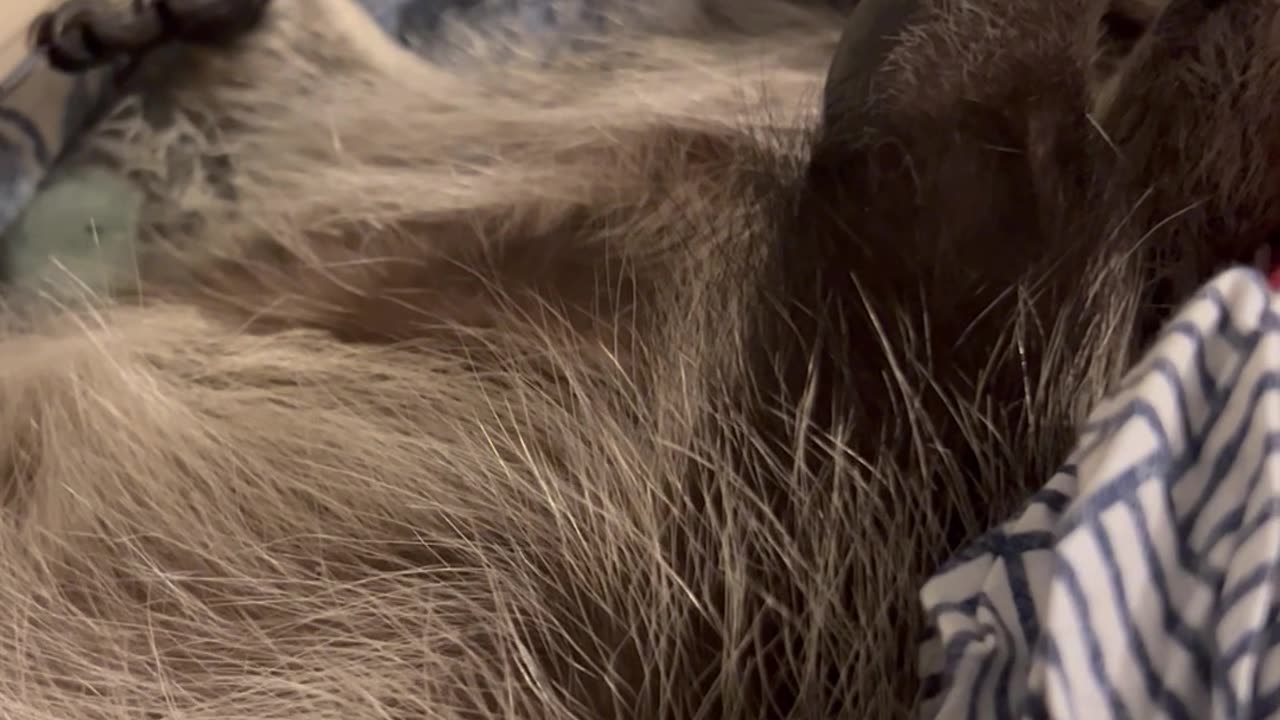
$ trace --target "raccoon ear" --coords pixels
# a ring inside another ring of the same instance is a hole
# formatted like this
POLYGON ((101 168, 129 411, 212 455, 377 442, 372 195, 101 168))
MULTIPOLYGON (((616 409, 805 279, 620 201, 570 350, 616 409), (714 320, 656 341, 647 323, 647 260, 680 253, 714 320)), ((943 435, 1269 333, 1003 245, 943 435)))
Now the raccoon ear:
POLYGON ((849 15, 826 78, 823 99, 823 126, 828 127, 839 126, 842 119, 851 114, 860 114, 866 110, 872 91, 872 79, 899 40, 902 32, 920 5, 920 0, 860 0, 849 15))
POLYGON ((1148 59, 1154 43, 1187 43, 1194 37, 1204 21, 1216 10, 1227 4, 1231 0, 1095 0, 1087 37, 1088 61, 1086 67, 1090 112, 1098 120, 1106 119, 1115 112, 1135 69, 1148 59))
POLYGON ((1109 113, 1124 84, 1124 78, 1148 45, 1151 30, 1172 0, 1100 0, 1094 3, 1090 16, 1089 32, 1086 37, 1088 60, 1086 68, 1086 80, 1089 96, 1089 111, 1096 118, 1105 118, 1109 113))

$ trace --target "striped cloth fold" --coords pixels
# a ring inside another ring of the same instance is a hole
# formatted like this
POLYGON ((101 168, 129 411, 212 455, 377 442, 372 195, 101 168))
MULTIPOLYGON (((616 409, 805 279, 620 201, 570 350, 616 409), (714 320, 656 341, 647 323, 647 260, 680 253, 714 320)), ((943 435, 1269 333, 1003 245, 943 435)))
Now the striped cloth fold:
POLYGON ((1169 718, 1179 720, 1280 717, 1280 604, 1277 600, 1280 563, 1280 302, 1257 271, 1239 269, 1221 273, 1188 302, 1118 389, 1094 411, 1069 459, 1014 519, 978 540, 930 579, 921 592, 931 629, 921 649, 925 718, 1027 718, 1169 718))

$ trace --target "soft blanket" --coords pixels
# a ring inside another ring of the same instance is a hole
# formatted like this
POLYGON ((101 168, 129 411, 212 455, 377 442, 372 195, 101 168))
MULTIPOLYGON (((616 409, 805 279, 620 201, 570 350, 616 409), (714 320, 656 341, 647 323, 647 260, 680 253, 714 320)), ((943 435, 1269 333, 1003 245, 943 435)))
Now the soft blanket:
POLYGON ((101 71, 79 75, 67 75, 55 72, 32 54, 14 52, 14 47, 25 47, 26 36, 0 39, 0 54, 17 62, 12 67, 0 66, 0 232, 9 227, 32 199, 41 183, 64 149, 84 127, 109 93, 110 73, 101 71))

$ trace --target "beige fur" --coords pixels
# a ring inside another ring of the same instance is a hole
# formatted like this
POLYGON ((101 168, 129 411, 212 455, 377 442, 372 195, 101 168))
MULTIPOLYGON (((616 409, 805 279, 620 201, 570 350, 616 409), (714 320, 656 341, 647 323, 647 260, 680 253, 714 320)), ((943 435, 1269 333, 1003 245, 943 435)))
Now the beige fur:
MULTIPOLYGON (((803 201, 835 186, 809 186, 820 92, 841 20, 821 10, 757 0, 726 30, 696 12, 672 27, 621 12, 613 43, 589 52, 446 72, 421 62, 385 39, 347 0, 279 0, 269 27, 229 52, 199 54, 170 81, 176 122, 155 130, 124 106, 92 142, 152 193, 145 241, 112 298, 13 298, 0 348, 0 455, 7 463, 0 541, 0 715, 16 719, 900 717, 914 702, 915 587, 958 543, 1004 516, 1063 456, 1076 418, 1130 362, 1148 276, 1141 241, 1066 251, 1020 270, 970 277, 944 255, 903 265, 932 283, 892 290, 896 257, 852 269, 858 300, 832 314, 866 312, 858 331, 795 322, 800 359, 785 356, 787 324, 771 314, 775 243, 837 226, 843 250, 880 225, 833 226, 803 201), (858 404, 828 387, 818 338, 846 342, 870 378, 854 382, 858 404), (764 397, 772 376, 787 376, 777 398, 764 397)), ((1058 116, 1085 128, 1084 66, 1054 6, 1025 2, 1003 15, 940 1, 887 65, 912 117, 940 116, 960 97, 996 104, 1028 56, 1075 83, 1021 117, 1034 139, 1058 116), (966 23, 996 25, 1034 39, 1020 54, 943 43, 966 23)), ((857 183, 831 207, 896 206, 857 183)), ((944 180, 963 165, 912 156, 944 180)), ((1050 162, 1049 145, 1033 143, 1026 162, 1050 162)), ((1101 237, 1100 222, 1052 227, 1101 237)), ((1047 208, 1045 217, 1072 218, 1069 204, 1047 208)), ((458 27, 457 42, 488 42, 458 27)), ((1040 175, 1047 197, 1061 177, 1040 175)))
MULTIPOLYGON (((672 37, 610 52, 612 79, 570 60, 548 72, 468 76, 434 70, 392 47, 344 0, 282 7, 276 26, 228 57, 205 57, 176 91, 185 113, 170 135, 144 135, 127 116, 98 139, 162 195, 153 229, 178 249, 139 255, 142 303, 37 322, 47 333, 9 337, 1 375, 11 515, 4 529, 0 705, 14 718, 647 717, 694 712, 705 694, 727 714, 753 714, 746 675, 697 676, 737 651, 715 639, 723 626, 748 639, 752 621, 739 601, 711 608, 702 584, 750 571, 730 545, 710 577, 703 557, 673 558, 668 538, 694 519, 682 488, 694 469, 728 462, 704 434, 714 348, 732 338, 733 298, 721 312, 699 300, 710 272, 714 246, 674 260, 652 215, 686 197, 716 203, 719 164, 675 163, 689 130, 731 141, 759 92, 781 93, 790 114, 815 90, 820 48, 790 71, 742 40, 709 47, 672 37), (382 347, 344 345, 308 330, 258 336, 188 308, 195 285, 157 283, 180 257, 202 272, 235 261, 236 308, 272 294, 255 315, 328 323, 345 309, 307 301, 342 288, 381 286, 388 311, 405 314, 378 273, 411 270, 458 286, 440 306, 423 301, 423 328, 451 337, 444 350, 424 338, 382 347), (536 283, 587 252, 645 287, 593 286, 605 279, 589 266, 582 289, 611 304, 599 332, 573 341, 552 303, 507 284, 536 283), (234 153, 238 200, 230 204, 198 181, 172 191, 163 153, 191 142, 234 153), (554 231, 583 206, 639 224, 560 239, 554 231), (638 349, 621 318, 641 292, 655 299, 642 321, 657 328, 638 349), (208 134, 187 123, 211 112, 248 124, 231 134, 208 134), (171 207, 202 219, 200 231, 172 231, 171 207), (482 261, 495 256, 517 277, 489 276, 482 261), (512 315, 502 300, 537 302, 512 315), (692 303, 705 317, 675 314, 692 303)), ((816 652, 859 661, 859 629, 875 618, 814 618, 813 630, 842 640, 816 652)), ((726 501, 714 524, 766 531, 745 497, 726 501)), ((805 557, 804 582, 822 593, 822 579, 849 562, 831 545, 826 557, 805 557)), ((716 534, 713 524, 700 520, 689 532, 716 534)))

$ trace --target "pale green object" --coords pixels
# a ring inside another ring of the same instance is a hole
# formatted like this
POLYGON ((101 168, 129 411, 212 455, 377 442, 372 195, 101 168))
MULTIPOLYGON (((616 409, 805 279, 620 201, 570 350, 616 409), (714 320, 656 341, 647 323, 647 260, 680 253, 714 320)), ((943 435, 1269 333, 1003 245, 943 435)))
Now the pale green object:
POLYGON ((139 190, 125 179, 102 169, 87 167, 51 176, 4 237, 10 281, 16 285, 45 290, 62 290, 72 293, 103 293, 133 275, 135 246, 143 197, 139 190))

